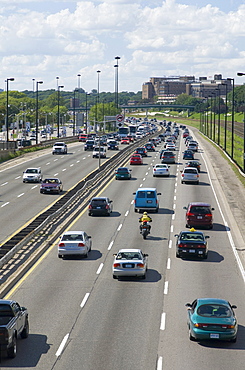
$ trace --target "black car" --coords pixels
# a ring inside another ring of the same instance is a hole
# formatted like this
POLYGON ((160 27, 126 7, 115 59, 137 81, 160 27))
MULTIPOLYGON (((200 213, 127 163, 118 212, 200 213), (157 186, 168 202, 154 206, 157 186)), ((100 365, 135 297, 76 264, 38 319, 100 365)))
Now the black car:
POLYGON ((106 197, 95 197, 91 199, 91 200, 88 207, 88 214, 89 216, 98 215, 105 215, 110 216, 110 214, 112 211, 112 200, 106 197))
POLYGON ((107 144, 108 151, 109 150, 119 150, 119 148, 118 144, 116 140, 110 140, 107 144))
POLYGON ((84 145, 84 149, 85 151, 89 150, 93 150, 95 146, 95 140, 87 140, 85 144, 84 145))
POLYGON ((185 166, 186 167, 193 167, 197 168, 197 169, 200 174, 201 168, 201 163, 197 160, 191 160, 193 161, 189 161, 185 166))
POLYGON ((147 151, 153 151, 151 152, 155 151, 155 146, 151 143, 147 143, 146 142, 145 147, 147 151))
POLYGON ((176 234, 175 237, 177 237, 176 246, 176 257, 187 257, 185 256, 194 257, 200 257, 204 259, 207 259, 208 253, 208 245, 206 239, 210 237, 208 236, 204 236, 204 234, 200 231, 196 231, 195 229, 191 229, 188 231, 181 231, 180 234, 176 234))
POLYGON ((145 147, 140 147, 135 150, 135 154, 139 154, 143 157, 147 157, 147 151, 145 147))

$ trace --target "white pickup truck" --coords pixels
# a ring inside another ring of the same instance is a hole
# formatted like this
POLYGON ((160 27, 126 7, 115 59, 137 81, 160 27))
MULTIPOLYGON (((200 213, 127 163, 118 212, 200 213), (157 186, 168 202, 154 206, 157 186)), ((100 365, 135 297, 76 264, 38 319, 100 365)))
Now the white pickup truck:
POLYGON ((53 156, 55 154, 67 154, 67 145, 63 142, 56 142, 53 146, 52 152, 53 156))
POLYGON ((103 146, 96 146, 95 148, 94 146, 93 154, 93 158, 106 158, 106 148, 103 146))

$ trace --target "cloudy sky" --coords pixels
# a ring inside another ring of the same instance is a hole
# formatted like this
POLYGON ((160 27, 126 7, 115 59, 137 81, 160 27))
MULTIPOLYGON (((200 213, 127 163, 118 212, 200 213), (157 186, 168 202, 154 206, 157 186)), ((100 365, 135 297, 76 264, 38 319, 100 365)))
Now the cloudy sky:
POLYGON ((237 83, 245 83, 245 78, 236 78, 237 71, 245 72, 245 0, 164 0, 84 0, 80 1, 44 0, 0 0, 0 88, 5 88, 5 79, 14 77, 15 81, 9 83, 9 89, 18 90, 33 90, 33 79, 44 81, 39 89, 57 88, 57 82, 67 90, 72 90, 79 85, 88 92, 97 87, 99 70, 100 91, 115 91, 115 57, 120 56, 118 72, 119 78, 119 91, 140 91, 143 83, 149 81, 149 77, 176 76, 180 75, 211 76, 220 72, 224 78, 235 76, 237 83))

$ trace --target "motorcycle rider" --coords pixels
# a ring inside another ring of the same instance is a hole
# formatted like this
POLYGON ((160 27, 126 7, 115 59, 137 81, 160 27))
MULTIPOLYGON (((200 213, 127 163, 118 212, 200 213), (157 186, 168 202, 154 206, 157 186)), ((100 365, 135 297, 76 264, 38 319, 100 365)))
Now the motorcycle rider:
MULTIPOLYGON (((152 218, 146 213, 148 212, 144 212, 142 216, 139 218, 139 222, 141 222, 140 229, 142 232, 142 225, 146 222, 152 222, 152 218)), ((149 226, 149 232, 150 234, 151 226, 152 225, 147 225, 149 226)))

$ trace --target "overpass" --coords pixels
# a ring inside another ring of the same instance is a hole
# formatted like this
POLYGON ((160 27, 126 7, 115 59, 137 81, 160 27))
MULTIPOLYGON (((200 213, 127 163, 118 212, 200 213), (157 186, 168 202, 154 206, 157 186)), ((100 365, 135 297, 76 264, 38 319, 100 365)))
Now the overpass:
POLYGON ((127 105, 120 105, 120 108, 125 109, 145 109, 147 110, 153 108, 157 108, 160 110, 170 109, 175 110, 180 110, 178 109, 185 110, 194 110, 195 106, 189 105, 185 105, 163 104, 154 104, 148 103, 150 104, 145 104, 127 105))

